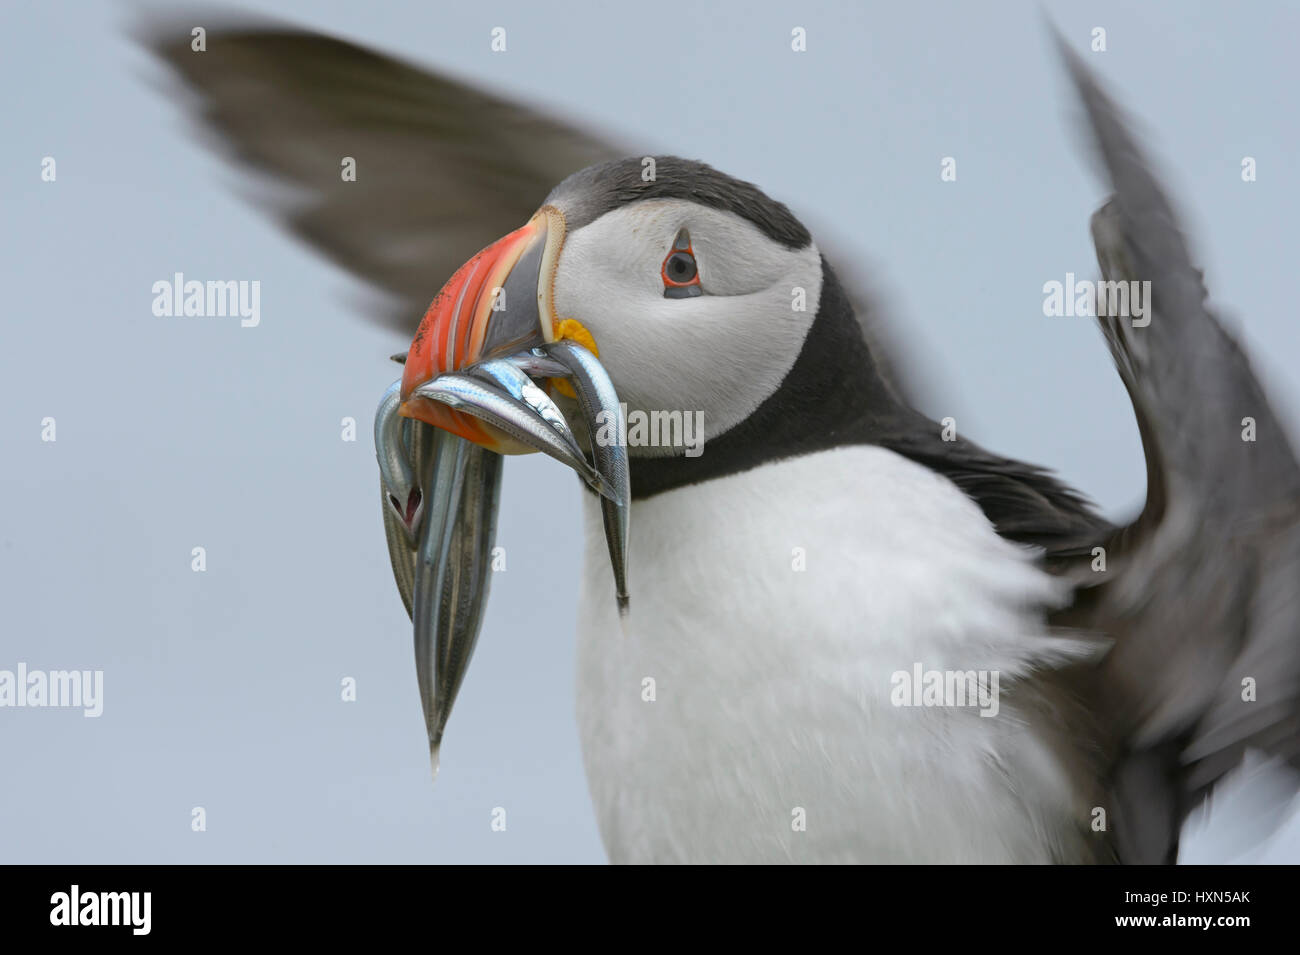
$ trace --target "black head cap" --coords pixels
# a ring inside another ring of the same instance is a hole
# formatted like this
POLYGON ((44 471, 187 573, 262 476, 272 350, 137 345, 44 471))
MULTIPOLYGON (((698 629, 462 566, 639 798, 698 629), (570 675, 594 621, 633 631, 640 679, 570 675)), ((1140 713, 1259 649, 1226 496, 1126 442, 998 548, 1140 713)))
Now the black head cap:
POLYGON ((670 198, 683 199, 735 214, 751 223, 769 238, 791 249, 803 249, 811 243, 811 235, 785 205, 771 199, 752 183, 733 178, 701 162, 670 156, 622 158, 589 167, 570 176, 553 190, 545 202, 562 208, 570 229, 576 229, 615 209, 639 201, 670 198), (646 159, 653 159, 653 179, 642 178, 649 166, 646 159))

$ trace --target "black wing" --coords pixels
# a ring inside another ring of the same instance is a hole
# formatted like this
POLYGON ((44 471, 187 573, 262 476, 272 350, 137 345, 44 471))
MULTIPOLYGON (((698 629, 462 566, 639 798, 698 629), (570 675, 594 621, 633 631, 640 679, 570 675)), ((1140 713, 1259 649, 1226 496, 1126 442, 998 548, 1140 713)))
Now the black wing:
POLYGON ((1145 328, 1124 317, 1098 319, 1136 413, 1148 469, 1148 492, 1141 516, 1106 541, 1108 564, 1099 584, 1082 593, 1069 623, 1108 633, 1116 642, 1095 676, 1096 709, 1109 721, 1109 742, 1117 754, 1112 787, 1112 817, 1122 860, 1141 863, 1174 862, 1182 819, 1250 748, 1296 763, 1300 748, 1300 466, 1245 354, 1208 308, 1201 274, 1193 265, 1177 219, 1118 111, 1077 56, 1061 45, 1090 122, 1095 145, 1115 192, 1091 225, 1102 272, 1106 280, 1149 281, 1153 306, 1145 328))
POLYGON ((626 154, 601 139, 510 101, 340 39, 273 23, 246 20, 222 26, 219 14, 142 30, 141 40, 183 79, 197 97, 196 109, 216 141, 242 163, 277 180, 270 209, 289 230, 348 271, 395 299, 381 316, 386 323, 411 335, 438 289, 472 254, 528 220, 555 184, 577 169, 626 154), (206 28, 206 52, 193 51, 190 31, 195 24, 206 28), (356 181, 342 180, 343 157, 356 159, 356 181))
MULTIPOLYGON (((197 97, 196 110, 216 144, 246 166, 277 181, 270 209, 287 228, 342 267, 393 298, 389 307, 376 313, 389 325, 410 336, 442 283, 475 252, 526 222, 557 183, 587 166, 639 153, 533 109, 340 39, 266 21, 246 20, 222 25, 222 15, 196 15, 192 20, 139 30, 143 43, 172 68, 197 97), (190 30, 200 23, 206 28, 206 52, 193 51, 190 30), (356 159, 357 180, 344 183, 340 165, 345 155, 356 159)), ((900 394, 905 392, 901 367, 891 359, 891 340, 869 295, 859 294, 856 304, 882 368, 900 394)))

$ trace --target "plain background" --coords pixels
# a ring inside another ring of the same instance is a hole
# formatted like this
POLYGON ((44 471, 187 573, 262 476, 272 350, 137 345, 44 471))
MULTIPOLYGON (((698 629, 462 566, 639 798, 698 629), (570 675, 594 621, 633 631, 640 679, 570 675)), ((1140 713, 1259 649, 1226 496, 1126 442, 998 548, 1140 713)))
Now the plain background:
MULTIPOLYGON (((177 103, 154 85, 161 73, 124 33, 139 8, 117 3, 4 4, 0 18, 3 328, 0 352, 0 668, 103 668, 106 711, 94 721, 73 710, 0 710, 0 861, 15 862, 399 861, 603 861, 572 719, 574 608, 579 570, 577 486, 565 469, 537 456, 509 460, 499 538, 510 563, 495 579, 484 634, 449 728, 437 786, 430 784, 407 622, 387 566, 368 423, 407 343, 360 320, 358 285, 282 234, 240 195, 241 180, 197 142, 177 103), (152 284, 179 271, 191 278, 260 280, 261 327, 226 318, 162 319, 151 314, 152 284), (207 548, 207 572, 191 572, 192 547, 207 548), (57 418, 57 443, 39 440, 44 417, 57 418), (342 678, 356 678, 358 701, 340 702, 342 678), (358 441, 340 440, 343 417, 358 420, 358 441), (57 182, 40 181, 44 156, 57 159, 57 182), (190 831, 194 806, 207 810, 207 832, 190 831), (507 808, 507 831, 490 830, 493 808, 507 808)), ((1080 119, 1037 3, 788 4, 765 2, 593 6, 589 3, 302 3, 275 4, 274 13, 509 92, 622 138, 632 154, 676 151, 754 181, 835 240, 835 264, 879 286, 894 328, 923 384, 925 410, 993 449, 1053 467, 1118 519, 1141 503, 1145 483, 1133 415, 1091 321, 1042 316, 1042 283, 1096 272, 1086 223, 1106 194, 1079 145, 1080 119), (941 157, 957 158, 958 182, 939 182, 941 157), (507 28, 508 53, 489 51, 494 26, 507 28), (792 27, 807 29, 807 53, 790 51, 792 27)), ((1134 115, 1193 236, 1211 288, 1292 424, 1300 420, 1294 262, 1299 205, 1295 46, 1300 17, 1289 3, 1046 3, 1047 14, 1082 52, 1095 25, 1107 28, 1109 51, 1087 57, 1134 115), (1257 158, 1258 182, 1241 181, 1241 157, 1257 158)), ((1300 861, 1300 837, 1277 840, 1262 858, 1300 861)), ((430 298, 448 276, 429 275, 430 298)))

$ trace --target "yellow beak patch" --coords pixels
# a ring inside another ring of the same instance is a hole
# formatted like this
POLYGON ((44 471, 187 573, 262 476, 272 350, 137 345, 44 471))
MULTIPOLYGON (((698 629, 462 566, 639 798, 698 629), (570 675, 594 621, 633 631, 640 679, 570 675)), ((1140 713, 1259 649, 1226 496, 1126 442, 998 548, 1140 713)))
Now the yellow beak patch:
MULTIPOLYGON (((554 325, 555 340, 571 340, 581 345, 599 357, 599 352, 593 337, 583 324, 574 319, 565 319, 554 325)), ((553 378, 549 381, 555 389, 569 398, 576 398, 576 393, 570 383, 566 379, 553 378)))

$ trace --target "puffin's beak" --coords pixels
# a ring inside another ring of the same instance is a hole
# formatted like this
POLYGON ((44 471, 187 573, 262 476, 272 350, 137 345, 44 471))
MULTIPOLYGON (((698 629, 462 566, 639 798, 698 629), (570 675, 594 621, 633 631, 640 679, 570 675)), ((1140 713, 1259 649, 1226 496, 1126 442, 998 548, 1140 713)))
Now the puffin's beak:
POLYGON ((481 362, 517 353, 555 340, 556 319, 551 297, 554 272, 565 235, 565 218, 556 208, 546 205, 527 224, 484 249, 463 265, 445 284, 428 309, 411 344, 404 367, 400 393, 400 414, 450 432, 503 455, 537 450, 484 421, 416 391, 441 374, 455 372, 481 362))

